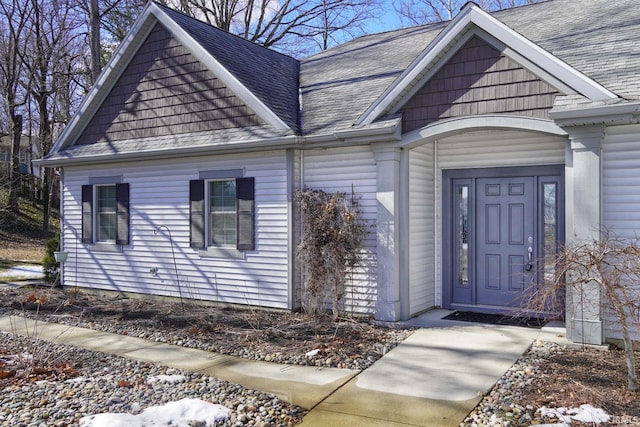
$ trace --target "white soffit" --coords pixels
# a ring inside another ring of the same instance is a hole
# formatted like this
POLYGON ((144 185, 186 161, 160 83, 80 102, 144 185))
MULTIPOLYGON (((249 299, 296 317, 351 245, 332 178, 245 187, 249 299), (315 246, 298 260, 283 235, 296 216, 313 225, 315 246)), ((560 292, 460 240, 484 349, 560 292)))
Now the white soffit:
POLYGON ((452 48, 476 34, 495 46, 497 42, 504 46, 503 52, 557 88, 570 93, 571 89, 594 101, 616 99, 616 95, 510 28, 473 4, 468 5, 449 24, 412 63, 407 69, 357 121, 356 125, 370 124, 379 117, 393 110, 394 106, 408 94, 418 82, 424 82, 425 71, 429 72, 437 64, 443 64, 458 50, 452 48), (495 40, 487 40, 487 34, 495 40))

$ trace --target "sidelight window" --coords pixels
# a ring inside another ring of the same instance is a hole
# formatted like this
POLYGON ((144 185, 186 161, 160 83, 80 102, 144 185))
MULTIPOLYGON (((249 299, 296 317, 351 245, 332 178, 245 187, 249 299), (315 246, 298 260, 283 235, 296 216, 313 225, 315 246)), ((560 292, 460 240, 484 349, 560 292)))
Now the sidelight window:
POLYGON ((456 224, 456 243, 458 255, 458 266, 457 268, 458 286, 468 287, 469 283, 469 185, 458 185, 456 188, 456 208, 457 213, 456 224))

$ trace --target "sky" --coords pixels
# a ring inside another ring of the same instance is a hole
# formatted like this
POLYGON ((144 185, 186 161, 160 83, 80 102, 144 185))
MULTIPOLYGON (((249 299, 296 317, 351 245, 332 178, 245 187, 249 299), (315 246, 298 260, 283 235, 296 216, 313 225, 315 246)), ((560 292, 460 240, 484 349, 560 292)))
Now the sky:
POLYGON ((392 0, 383 0, 383 8, 384 12, 379 20, 373 20, 367 27, 367 34, 372 34, 392 30, 397 29, 401 27, 400 20, 397 14, 392 5, 392 0))

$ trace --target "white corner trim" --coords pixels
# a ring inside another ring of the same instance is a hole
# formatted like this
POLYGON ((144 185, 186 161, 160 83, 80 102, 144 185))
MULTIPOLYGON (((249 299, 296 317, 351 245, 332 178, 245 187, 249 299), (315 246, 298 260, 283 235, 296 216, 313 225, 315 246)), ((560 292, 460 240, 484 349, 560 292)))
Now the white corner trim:
POLYGON ((77 111, 58 138, 49 153, 54 154, 63 148, 73 145, 84 130, 108 93, 113 87, 141 45, 151 31, 156 21, 156 17, 151 14, 153 8, 159 7, 150 1, 136 20, 125 38, 117 48, 112 57, 103 69, 97 80, 82 101, 77 111))
POLYGON ((458 133, 480 130, 497 129, 508 130, 508 129, 529 131, 561 136, 566 136, 567 132, 553 122, 549 120, 519 116, 491 115, 476 116, 455 118, 439 121, 419 129, 409 132, 403 136, 401 145, 404 147, 410 147, 458 133))
POLYGON ((176 23, 171 19, 155 4, 154 12, 161 24, 165 26, 191 53, 219 78, 259 116, 269 124, 278 130, 290 130, 289 126, 246 87, 195 40, 176 23))
POLYGON ((370 124, 392 105, 411 85, 432 62, 439 62, 440 58, 457 39, 462 36, 467 28, 474 25, 504 44, 510 50, 516 53, 577 92, 594 101, 608 100, 618 98, 615 94, 605 88, 513 30, 475 5, 463 9, 438 35, 427 47, 381 96, 378 100, 371 105, 355 123, 357 125, 370 124))

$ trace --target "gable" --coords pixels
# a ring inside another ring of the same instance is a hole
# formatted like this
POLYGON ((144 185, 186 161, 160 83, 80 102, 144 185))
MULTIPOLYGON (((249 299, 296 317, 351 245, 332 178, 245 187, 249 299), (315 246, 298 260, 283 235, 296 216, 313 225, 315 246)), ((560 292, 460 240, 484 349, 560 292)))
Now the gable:
POLYGON ((483 114, 506 114, 548 119, 549 110, 553 107, 555 98, 559 91, 480 38, 475 35, 462 46, 402 108, 402 118, 403 132, 408 132, 442 119, 483 114))
POLYGON ((172 36, 159 22, 134 56, 82 133, 76 144, 83 145, 99 142, 110 142, 141 138, 156 137, 206 131, 230 129, 258 126, 265 123, 254 112, 184 46, 172 36))

